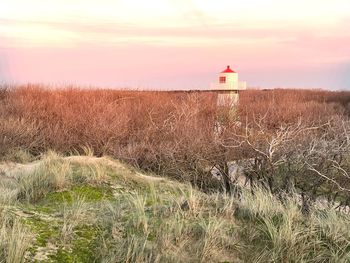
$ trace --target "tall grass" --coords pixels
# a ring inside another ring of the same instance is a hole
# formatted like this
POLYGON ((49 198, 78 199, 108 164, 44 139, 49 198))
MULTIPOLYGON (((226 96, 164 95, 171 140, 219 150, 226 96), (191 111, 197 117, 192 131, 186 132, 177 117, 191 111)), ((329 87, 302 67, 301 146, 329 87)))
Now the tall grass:
MULTIPOLYGON (((98 185, 102 184, 109 175, 110 170, 107 166, 97 162, 93 163, 82 164, 68 158, 64 158, 53 152, 49 151, 48 153, 42 155, 42 159, 32 163, 0 166, 3 170, 0 179, 0 262, 23 262, 30 257, 28 250, 35 243, 35 239, 42 233, 36 233, 36 235, 29 231, 30 226, 27 226, 28 222, 36 221, 35 226, 40 220, 36 218, 42 216, 42 210, 36 210, 28 214, 26 209, 30 209, 44 199, 47 194, 58 191, 69 191, 73 185, 81 185, 83 184, 98 185)), ((71 200, 68 200, 62 204, 62 208, 59 214, 62 219, 60 231, 59 235, 64 246, 69 246, 75 235, 76 228, 82 224, 89 217, 89 223, 94 224, 93 216, 88 212, 90 208, 85 200, 84 196, 77 195, 73 193, 71 200)))
POLYGON ((4 211, 0 211, 0 262, 13 263, 17 263, 24 262, 25 257, 25 253, 30 246, 32 237, 28 230, 19 220, 9 216, 4 211))
POLYGON ((243 201, 240 207, 241 210, 237 213, 238 217, 247 219, 251 222, 246 225, 243 232, 244 236, 248 234, 251 244, 247 244, 249 250, 255 250, 248 258, 254 262, 347 262, 349 253, 350 245, 348 237, 349 231, 345 230, 349 216, 342 214, 331 209, 323 210, 314 209, 307 218, 301 212, 297 199, 290 197, 282 201, 262 189, 257 189, 255 196, 248 192, 243 193, 243 201))
POLYGON ((62 209, 63 224, 62 227, 61 231, 61 235, 63 242, 63 243, 67 245, 73 238, 74 230, 77 226, 83 223, 87 216, 88 212, 88 205, 86 202, 85 198, 82 196, 73 196, 73 202, 70 204, 64 203, 62 209))
MULTIPOLYGON (((165 194, 159 189, 152 193, 146 192, 139 192, 125 195, 125 202, 109 203, 107 207, 108 211, 112 211, 109 221, 112 226, 108 243, 114 244, 112 249, 105 253, 102 258, 108 258, 110 263, 114 261, 129 262, 209 262, 227 258, 227 255, 233 253, 226 250, 232 242, 233 237, 229 234, 228 229, 235 222, 220 218, 220 214, 215 212, 208 217, 208 212, 213 210, 208 207, 202 206, 196 206, 191 209, 181 204, 202 202, 211 203, 211 198, 206 199, 204 195, 191 190, 190 200, 181 196, 177 197, 171 194, 165 194)), ((106 217, 103 217, 104 224, 109 224, 105 221, 106 217)), ((184 188, 183 193, 188 192, 184 188)))
POLYGON ((132 202, 122 206, 116 206, 110 203, 110 208, 117 210, 118 216, 110 219, 119 230, 120 234, 110 236, 116 242, 107 258, 112 258, 116 261, 131 262, 229 262, 241 261, 246 262, 347 262, 350 248, 349 240, 348 215, 338 213, 333 210, 313 210, 307 218, 302 214, 297 200, 289 197, 282 201, 272 196, 261 199, 267 192, 263 189, 256 189, 256 195, 252 195, 250 191, 243 191, 242 196, 242 201, 238 202, 225 195, 207 195, 195 194, 191 198, 196 198, 197 202, 207 204, 202 206, 197 206, 196 212, 183 206, 171 205, 176 203, 191 202, 186 198, 177 199, 170 195, 167 202, 160 202, 156 204, 158 212, 155 217, 148 211, 152 208, 147 204, 148 197, 143 193, 134 194, 132 202), (129 218, 126 211, 136 211, 129 218), (227 207, 232 207, 231 214, 226 211, 227 207), (166 207, 172 207, 171 212, 167 212, 166 207), (123 238, 123 233, 127 233, 127 239, 123 238))
POLYGON ((31 169, 22 169, 19 174, 15 175, 18 182, 18 199, 23 200, 30 202, 34 202, 45 196, 48 192, 60 189, 62 189, 68 185, 70 180, 71 174, 71 170, 68 163, 63 162, 57 154, 50 152, 43 161, 43 162, 36 165, 31 169))
POLYGON ((6 262, 8 263, 12 263, 23 262, 26 250, 29 248, 30 244, 30 237, 28 229, 24 226, 23 225, 23 224, 16 220, 17 221, 14 221, 8 236, 7 237, 7 244, 6 262))
POLYGON ((4 179, 0 180, 0 205, 10 205, 14 203, 17 199, 18 193, 18 187, 17 182, 11 179, 4 179))

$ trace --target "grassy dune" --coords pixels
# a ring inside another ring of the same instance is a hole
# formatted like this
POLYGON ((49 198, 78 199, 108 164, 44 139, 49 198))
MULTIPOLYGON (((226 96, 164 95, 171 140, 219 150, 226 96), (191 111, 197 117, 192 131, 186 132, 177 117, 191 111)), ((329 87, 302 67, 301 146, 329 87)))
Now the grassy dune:
POLYGON ((244 191, 239 199, 221 193, 205 194, 194 189, 190 186, 152 175, 144 174, 116 160, 106 157, 98 158, 91 156, 69 156, 64 158, 50 151, 38 160, 22 164, 6 162, 0 165, 1 176, 0 181, 0 262, 348 262, 350 255, 350 217, 333 210, 312 210, 307 217, 301 214, 297 201, 288 196, 283 203, 270 193, 262 190, 256 190, 253 196, 250 191, 244 191))

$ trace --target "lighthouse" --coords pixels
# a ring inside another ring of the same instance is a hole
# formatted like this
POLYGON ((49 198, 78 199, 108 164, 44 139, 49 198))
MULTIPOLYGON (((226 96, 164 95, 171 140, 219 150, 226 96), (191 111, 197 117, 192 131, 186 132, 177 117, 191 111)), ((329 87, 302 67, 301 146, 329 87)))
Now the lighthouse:
POLYGON ((246 88, 246 82, 242 81, 239 81, 238 77, 238 73, 231 69, 229 65, 228 65, 226 69, 219 73, 219 75, 217 81, 211 85, 211 90, 216 91, 218 94, 217 105, 220 106, 227 106, 232 107, 237 103, 239 96, 239 91, 247 89, 246 88))

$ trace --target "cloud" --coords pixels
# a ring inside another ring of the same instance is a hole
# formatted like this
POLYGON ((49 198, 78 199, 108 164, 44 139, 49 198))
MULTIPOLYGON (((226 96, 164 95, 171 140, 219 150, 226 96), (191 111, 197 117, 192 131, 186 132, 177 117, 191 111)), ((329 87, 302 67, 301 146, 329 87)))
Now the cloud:
MULTIPOLYGON (((39 45, 41 40, 43 46, 47 45, 60 43, 77 45, 87 43, 99 45, 114 45, 132 43, 156 44, 174 46, 192 46, 210 45, 219 46, 220 44, 249 45, 254 45, 258 46, 265 43, 287 45, 299 42, 303 42, 307 47, 310 38, 318 39, 331 38, 337 38, 337 30, 341 31, 343 27, 337 25, 336 29, 332 26, 324 27, 320 37, 317 29, 312 26, 296 25, 292 26, 286 25, 274 25, 268 24, 264 26, 258 25, 213 24, 209 27, 197 25, 172 27, 152 26, 142 26, 130 23, 102 22, 82 22, 62 21, 44 21, 0 19, 0 31, 2 35, 24 43, 33 43, 39 45)), ((345 40, 350 34, 342 34, 345 40)))

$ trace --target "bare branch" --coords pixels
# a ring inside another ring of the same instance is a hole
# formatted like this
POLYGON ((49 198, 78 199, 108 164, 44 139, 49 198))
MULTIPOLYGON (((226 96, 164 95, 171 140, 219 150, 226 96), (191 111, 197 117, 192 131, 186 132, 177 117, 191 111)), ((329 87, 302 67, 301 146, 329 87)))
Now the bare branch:
POLYGON ((313 166, 306 162, 307 165, 309 170, 314 172, 320 176, 328 181, 329 181, 335 185, 342 191, 350 192, 350 189, 345 188, 340 185, 337 181, 331 178, 330 178, 319 171, 313 167, 313 166))

